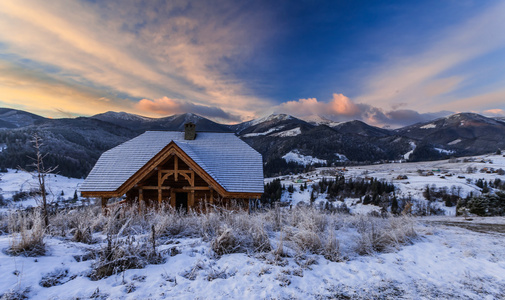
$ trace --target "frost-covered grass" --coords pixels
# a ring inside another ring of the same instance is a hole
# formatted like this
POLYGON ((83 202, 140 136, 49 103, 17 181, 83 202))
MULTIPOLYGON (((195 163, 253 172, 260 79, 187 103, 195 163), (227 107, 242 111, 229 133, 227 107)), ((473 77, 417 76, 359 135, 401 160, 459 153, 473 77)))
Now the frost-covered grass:
MULTIPOLYGON (((299 265, 299 270, 293 273, 300 274, 320 259, 335 262, 348 262, 365 255, 398 251, 403 245, 411 245, 417 237, 412 218, 384 218, 330 214, 311 208, 300 208, 288 210, 278 208, 265 212, 251 214, 241 211, 216 210, 206 214, 189 213, 182 214, 170 208, 139 213, 136 207, 115 209, 104 215, 98 206, 63 211, 52 217, 45 237, 38 226, 40 217, 37 213, 13 211, 3 217, 2 222, 8 222, 8 233, 0 237, 0 245, 3 249, 2 262, 17 261, 26 261, 26 257, 34 255, 21 251, 13 251, 13 241, 18 241, 20 234, 28 239, 37 236, 48 252, 37 253, 40 257, 26 263, 31 264, 52 259, 56 261, 61 259, 67 263, 57 264, 59 268, 38 276, 38 286, 29 293, 36 296, 39 291, 70 283, 74 280, 100 282, 112 276, 117 277, 131 269, 142 269, 149 265, 161 264, 168 268, 173 257, 184 254, 195 257, 194 250, 207 257, 204 262, 197 260, 189 270, 181 269, 179 275, 186 279, 194 281, 202 269, 208 268, 208 261, 217 261, 234 254, 244 255, 266 266, 287 266, 293 263, 299 265), (72 248, 73 256, 55 254, 62 247, 72 248), (73 273, 71 265, 81 265, 79 273, 73 273), (26 219, 34 220, 31 225, 26 225, 26 219)), ((16 290, 8 290, 9 284, 15 284, 25 275, 31 278, 34 274, 28 275, 17 269, 17 263, 8 263, 13 274, 0 283, 3 292, 21 292, 21 286, 16 290)), ((234 271, 213 270, 204 276, 209 281, 231 277, 234 271)), ((291 271, 277 276, 278 280, 289 286, 285 281, 291 271)))
POLYGON ((0 293, 4 298, 57 299, 95 298, 132 299, 237 299, 373 299, 377 298, 432 299, 501 299, 505 294, 505 235, 498 233, 481 233, 439 224, 445 219, 419 219, 407 217, 379 218, 365 215, 329 214, 312 208, 280 209, 249 215, 245 212, 222 211, 218 210, 204 215, 195 213, 181 214, 168 208, 160 211, 151 210, 139 214, 137 208, 112 210, 109 215, 103 215, 98 206, 65 211, 51 218, 51 225, 43 238, 46 251, 44 255, 33 257, 8 255, 6 251, 20 227, 10 226, 10 232, 0 236, 0 267, 4 273, 0 280, 0 293))

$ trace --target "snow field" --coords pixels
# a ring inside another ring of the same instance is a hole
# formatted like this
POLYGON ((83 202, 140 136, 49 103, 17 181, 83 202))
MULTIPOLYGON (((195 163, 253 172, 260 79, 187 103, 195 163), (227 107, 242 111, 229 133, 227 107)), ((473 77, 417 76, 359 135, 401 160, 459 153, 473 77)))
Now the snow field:
POLYGON ((286 161, 289 162, 295 162, 302 165, 306 166, 312 164, 325 164, 328 162, 325 160, 313 157, 309 155, 304 155, 300 154, 297 150, 293 150, 281 157, 286 161))
MULTIPOLYGON (((46 255, 38 257, 8 256, 6 251, 17 234, 0 236, 0 265, 3 270, 10 270, 0 280, 0 294, 14 290, 23 291, 30 286, 29 297, 40 298, 69 299, 75 297, 90 297, 97 289, 113 298, 158 297, 169 292, 169 297, 238 298, 244 290, 249 290, 250 298, 269 298, 279 294, 279 287, 286 287, 295 282, 303 287, 305 283, 299 277, 319 259, 331 261, 351 261, 365 254, 372 254, 378 251, 394 251, 414 238, 411 219, 384 219, 343 215, 327 215, 313 209, 277 210, 250 215, 244 212, 179 215, 173 211, 161 212, 150 211, 140 216, 136 209, 121 211, 117 215, 103 216, 97 206, 91 208, 63 212, 51 219, 50 235, 45 237, 46 255), (116 254, 130 255, 117 241, 134 240, 139 249, 150 247, 150 226, 155 225, 157 252, 165 258, 165 262, 159 265, 147 265, 145 269, 120 271, 115 275, 93 281, 93 272, 103 261, 101 254, 107 247, 107 236, 113 236, 113 248, 116 254), (75 242, 75 232, 84 228, 93 232, 93 242, 89 244, 75 242), (148 276, 146 283, 134 282, 138 293, 126 285, 134 280, 124 280, 122 276, 126 278, 148 276), (223 255, 217 255, 215 243, 221 243, 223 255), (370 235, 370 226, 375 226, 375 232, 380 238, 370 235), (54 282, 46 287, 43 282, 54 282), (257 241, 266 242, 267 245, 258 244, 257 241), (62 298, 62 290, 68 290, 62 298), (62 277, 52 280, 43 278, 62 277)), ((311 290, 293 293, 293 295, 313 295, 311 290)), ((15 216, 11 216, 7 222, 16 221, 15 216)), ((287 296, 296 291, 288 289, 287 296)))
MULTIPOLYGON (((477 195, 481 194, 481 189, 474 184, 479 178, 488 181, 498 179, 505 181, 505 176, 494 173, 480 172, 483 168, 505 169, 505 156, 493 154, 464 158, 457 158, 458 162, 453 162, 449 160, 409 163, 393 163, 362 166, 351 166, 343 168, 318 168, 314 171, 308 173, 282 176, 278 177, 285 186, 294 185, 295 193, 290 194, 286 192, 282 195, 281 201, 296 205, 301 202, 308 204, 310 197, 310 186, 319 182, 322 178, 335 179, 334 174, 338 171, 347 178, 378 178, 394 183, 396 196, 400 199, 410 199, 414 204, 413 211, 420 210, 420 206, 427 205, 427 201, 423 195, 427 185, 438 189, 445 188, 451 193, 458 194, 463 198, 470 194, 477 195), (308 190, 303 191, 299 188, 307 181, 308 190), (473 168, 477 171, 468 174, 468 168, 473 168), (407 179, 397 179, 403 175, 407 176, 407 179), (433 175, 425 176, 429 172, 433 172, 433 175), (465 158, 469 161, 464 162, 465 158)), ((352 213, 367 213, 374 210, 379 212, 380 208, 369 205, 361 205, 358 199, 346 199, 345 203, 350 209, 352 213)), ((446 215, 454 216, 456 212, 456 207, 447 207, 441 202, 432 202, 431 204, 443 210, 446 215)), ((319 205, 326 202, 328 196, 324 193, 317 196, 315 203, 319 205)), ((269 182, 276 178, 268 178, 265 182, 269 182)))
MULTIPOLYGON (((251 216, 245 214, 200 216, 196 215, 180 216, 168 213, 168 221, 162 222, 164 217, 151 212, 144 218, 125 212, 124 219, 117 220, 116 216, 102 217, 96 208, 81 212, 81 222, 86 222, 93 231, 94 244, 86 244, 72 241, 71 229, 77 218, 75 213, 52 220, 54 233, 45 238, 47 251, 44 257, 7 256, 4 250, 10 246, 12 235, 0 235, 0 269, 5 273, 0 279, 0 295, 12 291, 28 291, 24 294, 31 299, 87 299, 91 298, 124 299, 331 299, 337 298, 366 299, 379 298, 412 299, 501 299, 505 294, 505 235, 497 233, 479 233, 459 228, 433 224, 431 219, 374 218, 365 216, 329 215, 313 210, 272 211, 251 216), (157 251, 165 257, 166 262, 141 269, 130 269, 96 281, 87 276, 98 258, 89 254, 106 247, 106 233, 114 233, 116 238, 135 237, 137 241, 148 240, 150 223, 156 224, 160 233, 157 239, 157 251), (220 233, 221 227, 237 228, 233 233, 247 235, 245 228, 261 221, 273 249, 269 251, 248 251, 218 255, 212 250, 212 242, 220 233), (359 255, 359 249, 367 249, 361 245, 373 236, 370 223, 383 237, 386 232, 390 238, 401 238, 401 233, 410 228, 418 233, 404 242, 393 243, 382 251, 373 250, 366 255, 359 255), (328 245, 328 229, 334 229, 340 259, 327 259, 327 253, 318 253, 315 244, 328 245), (177 234, 162 234, 161 228, 175 222, 179 223, 166 230, 176 233, 175 227, 182 226, 177 234), (63 236, 54 234, 63 230, 67 232, 63 236), (218 228, 214 234, 210 228, 218 228), (316 239, 311 233, 319 235, 316 239)), ((451 219, 438 217, 438 221, 451 219)))
MULTIPOLYGON (((38 184, 37 179, 30 174, 19 170, 8 169, 8 173, 0 173, 0 194, 2 194, 5 199, 11 199, 17 192, 29 192, 32 190, 38 190, 38 184)), ((82 179, 70 178, 55 174, 51 174, 46 177, 46 189, 49 194, 47 196, 48 202, 58 201, 58 198, 66 200, 73 197, 75 191, 78 190, 79 186, 83 181, 82 179), (61 194, 63 190, 63 196, 61 194)), ((38 206, 37 199, 33 197, 30 197, 26 199, 18 202, 17 201, 16 206, 21 207, 34 207, 38 206)), ((5 208, 0 207, 0 212, 5 211, 5 208)))

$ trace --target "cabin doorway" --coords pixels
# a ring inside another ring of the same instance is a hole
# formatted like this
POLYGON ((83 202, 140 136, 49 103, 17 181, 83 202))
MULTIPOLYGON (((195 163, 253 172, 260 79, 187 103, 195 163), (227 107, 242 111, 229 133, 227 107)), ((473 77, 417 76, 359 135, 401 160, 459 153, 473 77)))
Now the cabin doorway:
POLYGON ((180 193, 176 193, 176 209, 179 211, 183 212, 187 212, 188 208, 188 193, 186 192, 182 192, 180 193))

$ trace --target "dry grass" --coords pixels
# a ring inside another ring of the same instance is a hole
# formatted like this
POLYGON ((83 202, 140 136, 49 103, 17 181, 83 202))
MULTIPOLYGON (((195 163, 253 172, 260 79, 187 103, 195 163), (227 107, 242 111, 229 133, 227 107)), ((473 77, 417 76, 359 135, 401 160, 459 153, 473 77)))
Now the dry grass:
POLYGON ((52 218, 51 233, 70 237, 76 241, 90 243, 93 233, 100 232, 105 235, 113 235, 119 237, 149 234, 153 225, 156 239, 161 244, 174 238, 195 237, 209 242, 212 249, 218 255, 240 252, 255 253, 274 251, 289 252, 295 255, 304 255, 309 253, 322 255, 333 261, 340 261, 353 254, 342 255, 342 242, 346 249, 352 243, 352 251, 359 255, 370 255, 377 252, 392 251, 405 244, 409 244, 416 236, 413 219, 406 217, 393 217, 385 218, 370 216, 354 216, 346 214, 330 213, 309 207, 292 209, 292 210, 276 208, 263 213, 255 213, 250 215, 243 211, 215 210, 206 214, 201 214, 193 212, 181 213, 169 207, 164 207, 158 210, 148 210, 141 214, 136 207, 115 209, 104 216, 98 207, 91 207, 75 211, 66 211, 52 218), (279 242, 284 249, 278 249, 279 242), (278 240, 281 235, 283 240, 278 240))
MULTIPOLYGON (((92 206, 76 209, 63 211, 51 217, 48 234, 60 236, 76 242, 107 244, 92 254, 96 259, 91 277, 95 279, 102 278, 129 268, 140 268, 149 263, 160 262, 160 253, 156 253, 156 246, 171 243, 174 239, 187 237, 200 238, 207 243, 217 256, 238 252, 261 255, 276 264, 284 263, 286 255, 302 260, 306 259, 308 254, 321 255, 332 261, 344 261, 359 255, 372 255, 377 252, 394 251, 403 245, 411 243, 416 236, 413 219, 406 217, 394 217, 384 218, 369 216, 354 216, 346 214, 332 213, 309 207, 286 209, 277 208, 264 212, 249 214, 243 211, 229 211, 216 209, 206 214, 201 214, 193 212, 181 213, 167 206, 157 210, 149 209, 140 214, 137 207, 118 207, 104 215, 100 207, 92 206)), ((9 232, 13 236, 10 252, 14 254, 41 255, 45 249, 43 241, 44 233, 40 216, 34 213, 11 213, 9 219, 9 232)))
POLYGON ((116 274, 128 269, 136 269, 145 267, 148 264, 156 264, 164 262, 164 259, 158 254, 154 248, 150 247, 149 243, 145 241, 138 241, 131 236, 124 238, 112 237, 110 234, 107 238, 107 245, 98 250, 97 254, 97 258, 95 262, 92 266, 92 270, 89 276, 92 280, 96 280, 116 274))
POLYGON ((6 252, 11 255, 37 256, 44 255, 46 250, 44 242, 45 230, 42 218, 40 212, 37 210, 31 213, 13 213, 9 215, 9 233, 11 233, 11 238, 10 245, 6 252))

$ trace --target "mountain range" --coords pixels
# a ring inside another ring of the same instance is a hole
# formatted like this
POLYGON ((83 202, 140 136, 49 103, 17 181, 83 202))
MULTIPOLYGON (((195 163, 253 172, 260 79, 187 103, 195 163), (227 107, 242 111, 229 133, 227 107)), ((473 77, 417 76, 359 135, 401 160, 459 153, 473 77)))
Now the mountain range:
POLYGON ((263 155, 265 175, 269 176, 300 171, 311 164, 326 165, 366 164, 396 160, 420 161, 489 153, 505 148, 505 120, 498 118, 490 118, 472 113, 461 113, 423 123, 416 124, 394 130, 375 127, 360 121, 335 122, 316 116, 304 120, 283 114, 277 114, 233 125, 220 124, 191 113, 181 114, 160 118, 152 118, 121 112, 108 112, 89 117, 50 119, 20 110, 0 108, 0 169, 30 166, 34 151, 30 141, 35 132, 43 139, 42 151, 47 154, 45 161, 46 165, 58 165, 60 174, 72 177, 85 177, 91 169, 101 153, 148 130, 169 130, 182 131, 186 122, 195 122, 198 131, 233 132, 239 137, 263 155))

